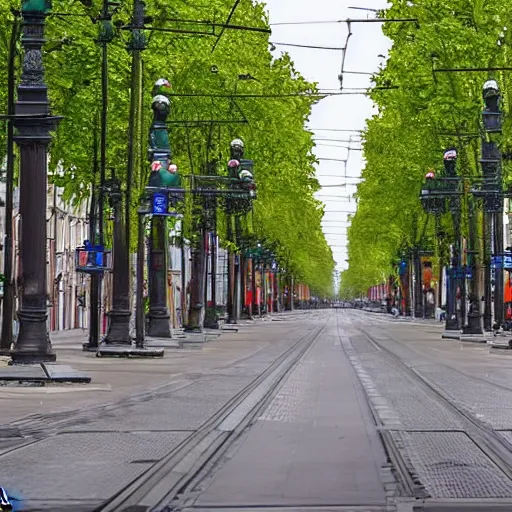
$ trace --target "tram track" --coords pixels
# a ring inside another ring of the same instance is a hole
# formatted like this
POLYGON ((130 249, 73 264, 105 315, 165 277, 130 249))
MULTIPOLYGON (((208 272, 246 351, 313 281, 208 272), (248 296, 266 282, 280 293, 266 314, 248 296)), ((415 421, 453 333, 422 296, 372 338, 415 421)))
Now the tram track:
MULTIPOLYGON (((372 405, 372 399, 365 386, 365 392, 387 453, 390 461, 393 465, 404 496, 425 499, 439 497, 432 496, 425 486, 408 456, 408 451, 405 447, 400 445, 400 435, 404 433, 408 435, 430 435, 445 436, 455 435, 466 436, 474 446, 484 464, 490 464, 496 468, 496 473, 500 472, 508 482, 510 497, 512 497, 512 448, 505 438, 461 406, 446 393, 413 367, 403 360, 392 350, 366 330, 355 324, 351 327, 364 336, 368 341, 372 345, 400 372, 416 383, 426 396, 437 403, 460 422, 462 429, 452 428, 435 430, 429 429, 389 426, 380 418, 380 412, 372 405)), ((353 362, 357 356, 355 351, 352 347, 353 353, 347 355, 353 362)), ((339 317, 337 313, 338 333, 340 329, 339 317)), ((451 368, 440 363, 443 367, 451 368)), ((345 345, 344 350, 348 352, 345 345)))
MULTIPOLYGON (((414 353, 416 357, 420 357, 438 366, 440 366, 465 378, 470 379, 475 382, 490 386, 508 393, 512 392, 512 385, 508 385, 492 380, 480 376, 472 375, 452 365, 447 364, 434 359, 431 355, 426 353, 417 351, 414 346, 407 345, 407 343, 401 340, 393 339, 393 343, 394 343, 409 350, 414 353)), ((382 324, 393 325, 393 322, 386 319, 378 319, 373 318, 372 321, 382 324)), ((424 327, 428 327, 428 324, 415 324, 424 327)), ((406 324, 398 324, 401 325, 408 325, 406 324)), ((461 343, 465 342, 459 341, 461 343)))
POLYGON ((366 387, 361 380, 353 362, 355 351, 352 347, 348 348, 343 342, 341 332, 340 334, 339 311, 336 309, 336 326, 341 348, 347 357, 351 362, 354 372, 359 380, 364 390, 368 405, 374 421, 376 425, 388 459, 394 471, 397 482, 400 487, 401 494, 408 497, 419 498, 427 498, 428 494, 419 480, 413 472, 410 464, 406 459, 403 452, 390 432, 386 430, 379 414, 373 403, 366 387))
POLYGON ((422 384, 429 393, 458 415, 464 426, 464 430, 467 435, 494 464, 498 466, 503 473, 512 481, 512 454, 509 443, 483 422, 461 407, 428 379, 419 372, 407 364, 389 349, 364 330, 359 329, 367 338, 370 342, 386 353, 387 356, 391 358, 406 372, 422 384))
POLYGON ((173 500, 196 482, 199 475, 225 452, 239 437, 274 396, 282 383, 307 351, 325 330, 323 326, 315 329, 301 338, 275 360, 267 369, 236 395, 205 423, 172 451, 152 466, 148 470, 95 509, 94 512, 171 511, 173 500))

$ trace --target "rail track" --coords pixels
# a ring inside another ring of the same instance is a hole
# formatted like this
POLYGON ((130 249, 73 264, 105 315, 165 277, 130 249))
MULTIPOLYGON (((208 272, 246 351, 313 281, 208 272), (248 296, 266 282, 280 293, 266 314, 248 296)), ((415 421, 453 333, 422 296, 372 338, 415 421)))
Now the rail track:
POLYGON ((262 373, 234 397, 221 409, 174 450, 94 510, 94 512, 132 512, 157 511, 168 512, 173 510, 173 500, 191 486, 203 469, 216 461, 239 437, 269 402, 277 392, 281 384, 308 350, 323 332, 324 327, 319 327, 300 339, 279 357, 262 373))
MULTIPOLYGON (((512 497, 512 447, 505 438, 462 407, 426 377, 405 362, 383 343, 359 326, 353 325, 354 329, 360 333, 393 364, 397 371, 402 373, 414 380, 427 395, 455 416, 462 426, 462 429, 447 429, 444 433, 452 433, 465 434, 478 449, 481 456, 496 467, 510 481, 510 497, 512 497)), ((385 425, 373 404, 367 389, 364 385, 368 401, 389 459, 394 468, 402 495, 428 501, 432 497, 412 465, 403 446, 400 446, 393 434, 393 428, 385 425)), ((357 356, 355 350, 342 343, 347 356, 353 361, 357 356)), ((428 432, 428 430, 414 430, 405 428, 401 429, 406 432, 428 432)), ((337 311, 338 333, 341 339, 339 316, 337 311)), ((451 371, 457 371, 448 366, 438 363, 451 371)), ((468 375, 458 372, 468 377, 468 375)))

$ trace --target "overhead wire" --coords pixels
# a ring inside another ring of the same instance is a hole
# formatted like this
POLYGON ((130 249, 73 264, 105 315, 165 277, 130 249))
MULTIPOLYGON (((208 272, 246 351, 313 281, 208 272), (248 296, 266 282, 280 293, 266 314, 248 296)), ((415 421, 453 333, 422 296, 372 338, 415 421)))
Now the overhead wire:
MULTIPOLYGON (((235 11, 239 4, 240 4, 241 0, 235 0, 235 1, 232 7, 225 23, 225 25, 229 25, 230 21, 233 16, 235 11)), ((220 32, 214 44, 213 45, 211 52, 213 54, 221 38, 225 31, 225 27, 222 27, 220 32)))
POLYGON ((328 47, 324 46, 306 45, 291 43, 272 42, 269 44, 280 46, 296 47, 300 48, 313 49, 326 50, 337 51, 341 51, 344 49, 341 47, 328 47))
POLYGON ((341 69, 339 77, 338 76, 340 83, 340 90, 343 91, 343 75, 346 58, 348 47, 349 40, 352 35, 351 26, 350 22, 348 20, 347 23, 348 32, 344 48, 342 55, 341 69))
POLYGON ((351 95, 367 95, 367 93, 362 91, 361 92, 356 91, 352 92, 310 93, 301 92, 293 93, 246 94, 231 94, 209 93, 169 93, 168 97, 199 97, 222 98, 238 98, 242 99, 247 98, 282 98, 305 97, 317 98, 319 99, 330 96, 351 95))
POLYGON ((347 132, 362 132, 365 130, 353 129, 345 129, 325 128, 319 128, 307 127, 308 130, 313 131, 328 131, 347 132))
POLYGON ((334 142, 347 143, 356 143, 360 141, 354 140, 345 140, 339 139, 321 138, 313 137, 314 141, 334 142))
MULTIPOLYGON (((362 75, 371 76, 376 73, 360 71, 345 71, 345 67, 350 39, 353 34, 351 24, 352 20, 348 19, 346 20, 335 20, 336 23, 346 22, 348 31, 344 46, 341 50, 342 54, 340 73, 338 77, 340 84, 340 92, 332 92, 326 89, 318 91, 331 95, 353 94, 363 88, 344 88, 343 85, 344 74, 362 75)), ((321 161, 343 161, 345 165, 345 175, 347 170, 347 162, 350 155, 350 151, 362 151, 362 149, 351 147, 352 143, 357 142, 361 143, 362 141, 356 140, 351 136, 348 140, 325 138, 316 138, 316 141, 321 141, 339 143, 348 143, 350 146, 332 146, 318 142, 317 146, 332 147, 338 147, 344 149, 348 149, 348 155, 346 160, 342 160, 325 158, 317 158, 321 161)), ((357 199, 352 196, 344 196, 324 195, 320 194, 314 197, 320 200, 338 199, 340 203, 346 200, 357 199)), ((275 23, 270 25, 276 26, 281 25, 299 25, 325 23, 332 23, 332 21, 321 21, 319 22, 309 21, 307 22, 275 23)), ((320 128, 316 131, 343 131, 357 133, 361 133, 363 130, 356 130, 330 129, 320 128)), ((325 185, 320 188, 339 188, 356 184, 343 183, 344 184, 338 184, 325 185)), ((379 19, 354 20, 354 22, 384 22, 389 20, 379 19)), ((295 45, 291 43, 281 45, 284 46, 308 47, 308 45, 295 45)), ((395 21, 418 21, 413 19, 396 19, 395 21)), ((353 214, 355 211, 339 211, 339 213, 353 214)), ((346 245, 331 245, 332 248, 339 247, 346 248, 346 245)), ((324 232, 325 236, 334 235, 335 233, 324 232)), ((339 226, 346 230, 348 226, 339 226)), ((337 211, 327 212, 324 213, 338 213, 337 211)), ((308 128, 314 132, 316 128, 308 128)), ((334 50, 340 50, 337 48, 331 48, 334 50)), ((366 91, 372 88, 365 88, 366 91)), ((394 86, 389 88, 398 88, 394 86)), ((332 175, 332 177, 341 177, 332 175)), ((363 179, 359 178, 360 182, 363 179)))
POLYGON ((348 19, 336 20, 327 20, 309 21, 287 22, 283 22, 271 23, 270 26, 283 26, 302 25, 325 24, 337 24, 350 22, 351 23, 378 23, 399 22, 403 23, 407 22, 411 22, 418 23, 418 18, 358 18, 346 18, 348 19))

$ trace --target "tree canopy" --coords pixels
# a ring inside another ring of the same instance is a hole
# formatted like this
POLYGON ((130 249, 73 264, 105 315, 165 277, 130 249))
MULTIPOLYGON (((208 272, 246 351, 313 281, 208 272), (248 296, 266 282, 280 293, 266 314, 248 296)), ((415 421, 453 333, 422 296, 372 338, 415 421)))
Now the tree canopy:
MULTIPOLYGON (((147 0, 145 13, 153 19, 147 26, 176 31, 146 30, 147 47, 142 54, 142 96, 138 99, 137 118, 137 151, 136 174, 130 186, 134 200, 132 223, 136 214, 136 202, 147 179, 150 164, 146 161, 147 137, 151 120, 151 96, 153 83, 159 78, 168 78, 176 95, 171 99, 170 134, 173 161, 183 174, 203 174, 209 161, 216 159, 221 170, 226 168, 230 142, 234 137, 244 139, 247 158, 254 160, 258 194, 249 228, 253 233, 276 247, 279 258, 296 277, 320 294, 331 293, 334 260, 321 230, 322 204, 312 195, 320 187, 314 176, 313 138, 304 126, 318 97, 315 84, 307 82, 295 69, 288 54, 273 59, 269 49, 269 35, 261 32, 229 29, 213 28, 212 21, 224 24, 233 6, 233 0, 219 0, 203 3, 179 0, 170 5, 166 0, 147 0)), ((90 192, 90 185, 99 181, 94 175, 94 144, 98 137, 101 102, 101 49, 96 42, 100 26, 97 20, 102 4, 100 0, 54 0, 52 12, 47 21, 47 42, 45 46, 45 69, 53 113, 63 117, 50 148, 50 165, 54 170, 58 165, 64 171, 54 178, 69 200, 82 201, 90 192)), ((132 2, 123 2, 113 14, 114 38, 108 45, 108 92, 107 175, 112 167, 122 180, 126 176, 128 122, 129 118, 131 57, 127 47, 132 9, 132 2)), ((268 28, 268 22, 263 3, 241 0, 229 23, 233 25, 268 28)), ((0 54, 6 63, 10 31, 15 18, 10 9, 19 9, 19 1, 0 0, 0 54)), ((6 70, 4 66, 0 71, 0 102, 5 112, 6 70)), ((21 61, 17 59, 18 76, 21 61)))
MULTIPOLYGON (((419 194, 424 177, 429 169, 442 170, 444 150, 452 146, 458 149, 458 173, 470 180, 479 175, 480 128, 479 123, 482 108, 482 87, 485 81, 492 78, 497 80, 502 90, 503 110, 507 111, 510 95, 509 71, 489 71, 487 68, 510 67, 509 58, 511 40, 506 6, 497 0, 469 2, 464 0, 416 0, 412 2, 391 0, 389 9, 380 13, 382 17, 398 19, 411 18, 417 22, 383 24, 383 33, 391 39, 392 45, 386 65, 373 77, 376 86, 395 88, 375 90, 369 95, 379 110, 367 123, 363 145, 366 164, 362 173, 363 181, 358 187, 358 208, 348 232, 349 269, 343 273, 342 280, 345 294, 358 294, 391 274, 393 264, 401 253, 433 237, 433 222, 426 217, 419 200, 419 194), (450 71, 456 68, 481 68, 486 70, 468 72, 450 71), (427 226, 422 241, 423 226, 427 226)), ((505 124, 503 138, 504 152, 509 142, 511 132, 509 119, 505 124)), ((448 232, 452 227, 448 213, 440 221, 448 232)), ((504 171, 505 181, 509 180, 509 172, 506 165, 504 171)), ((468 231, 467 219, 463 224, 463 233, 468 231)))

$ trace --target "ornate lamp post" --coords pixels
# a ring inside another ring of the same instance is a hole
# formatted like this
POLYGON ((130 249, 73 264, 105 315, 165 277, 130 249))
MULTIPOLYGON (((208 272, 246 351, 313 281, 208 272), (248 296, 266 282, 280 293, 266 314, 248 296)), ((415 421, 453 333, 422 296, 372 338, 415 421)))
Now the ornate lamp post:
POLYGON ((494 80, 488 80, 483 87, 483 97, 486 107, 482 114, 483 125, 486 135, 482 143, 482 150, 481 161, 483 176, 482 194, 484 199, 485 225, 485 251, 487 263, 486 274, 485 313, 484 320, 487 329, 491 329, 491 303, 492 289, 491 266, 494 267, 495 280, 494 299, 494 323, 496 328, 500 328, 504 320, 504 296, 503 255, 504 251, 503 244, 503 200, 501 162, 501 154, 494 135, 500 135, 502 127, 502 114, 500 110, 500 93, 498 83, 494 80), (489 257, 492 253, 495 258, 489 257))
POLYGON ((47 88, 44 79, 43 53, 45 18, 51 6, 47 0, 25 0, 22 4, 23 28, 22 44, 24 52, 21 82, 18 88, 18 99, 15 110, 15 126, 17 133, 14 139, 20 149, 20 202, 21 230, 20 255, 21 265, 21 304, 18 314, 20 324, 18 337, 11 356, 14 363, 33 363, 55 361, 56 356, 52 349, 49 334, 47 329, 46 276, 46 216, 47 186, 47 152, 51 137, 50 132, 55 129, 59 118, 50 115, 47 88))
MULTIPOLYGON (((0 353, 8 353, 12 344, 13 332, 14 285, 13 278, 13 223, 11 222, 13 209, 13 188, 15 160, 14 149, 14 119, 10 118, 7 125, 6 172, 5 230, 4 239, 4 296, 2 302, 2 320, 0 342, 0 353)), ((19 32, 19 20, 17 16, 13 20, 10 37, 7 67, 7 114, 11 116, 15 115, 15 63, 18 52, 17 47, 19 32)))
POLYGON ((144 295, 145 219, 147 215, 151 215, 151 225, 149 245, 149 293, 150 305, 149 318, 150 322, 148 335, 153 336, 170 337, 169 316, 167 309, 167 228, 166 217, 179 215, 168 210, 183 199, 183 190, 179 188, 181 181, 176 164, 170 164, 171 152, 166 121, 170 111, 170 102, 166 95, 170 89, 170 83, 165 79, 160 79, 154 84, 152 106, 154 115, 149 134, 148 159, 151 163, 151 172, 148 185, 145 190, 138 212, 136 310, 136 345, 139 352, 144 351, 144 355, 163 356, 163 352, 151 351, 144 348, 145 333, 143 295, 144 295))
MULTIPOLYGON (((228 260, 227 271, 228 277, 227 318, 227 324, 232 324, 237 322, 236 313, 236 284, 235 261, 235 254, 230 248, 228 251, 228 260)), ((228 175, 230 179, 237 179, 238 170, 244 153, 244 142, 240 139, 234 139, 230 145, 230 154, 231 158, 228 164, 228 175)), ((233 214, 235 211, 237 198, 231 198, 227 201, 231 203, 226 215, 227 223, 227 242, 235 242, 233 230, 233 214)))
MULTIPOLYGON (((170 317, 167 306, 167 250, 168 244, 166 215, 154 215, 151 220, 151 229, 149 243, 149 280, 148 285, 149 291, 148 336, 171 337, 169 321, 170 317)), ((165 94, 171 89, 168 81, 160 78, 154 85, 152 107, 154 116, 150 131, 148 156, 152 166, 152 170, 149 181, 149 187, 179 187, 180 179, 176 165, 171 164, 171 151, 168 131, 166 123, 170 110, 170 101, 165 94)), ((169 195, 155 193, 152 199, 169 202, 169 195)))
MULTIPOLYGON (((214 193, 206 195, 203 199, 203 210, 200 216, 202 221, 201 229, 205 246, 204 259, 204 275, 205 279, 204 294, 205 313, 204 326, 210 328, 215 329, 219 329, 218 315, 216 303, 216 278, 217 238, 217 197, 214 193), (211 307, 208 306, 208 293, 210 290, 211 307), (210 274, 210 279, 207 278, 210 274)), ((207 177, 217 177, 217 160, 213 159, 207 163, 207 177)), ((215 183, 212 179, 208 185, 207 189, 215 189, 215 183)))
POLYGON ((444 152, 444 176, 436 177, 433 171, 427 173, 420 197, 424 208, 426 212, 439 216, 447 211, 447 201, 453 220, 455 239, 450 251, 450 266, 447 270, 447 304, 445 332, 442 337, 450 338, 459 337, 461 325, 457 313, 457 300, 456 291, 460 281, 462 269, 460 263, 460 179, 456 173, 457 152, 453 147, 444 152))
MULTIPOLYGON (((457 153, 455 149, 451 148, 446 151, 443 158, 446 175, 448 179, 447 183, 448 203, 450 212, 452 216, 454 229, 454 244, 452 245, 450 254, 451 260, 448 283, 450 291, 447 302, 446 327, 446 331, 459 331, 462 327, 463 321, 459 316, 457 310, 457 289, 462 290, 462 279, 466 279, 464 271, 461 267, 461 247, 460 218, 460 201, 458 189, 460 185, 460 178, 457 177, 456 171, 457 153)), ((461 297, 461 304, 465 305, 465 297, 461 297)))
POLYGON ((113 291, 112 310, 108 312, 109 322, 107 334, 102 343, 109 345, 122 345, 131 346, 131 340, 129 330, 130 307, 129 294, 129 279, 127 275, 129 269, 125 269, 124 265, 127 258, 128 250, 125 236, 124 235, 124 225, 122 211, 122 201, 121 182, 113 175, 111 180, 106 181, 103 193, 107 193, 114 215, 113 244, 114 248, 113 253, 114 258, 113 265, 113 291))
MULTIPOLYGON (((246 214, 251 210, 253 201, 256 197, 256 186, 254 182, 252 170, 254 162, 243 159, 245 150, 244 142, 240 139, 234 139, 230 145, 231 158, 228 164, 228 176, 230 180, 230 187, 234 194, 228 198, 226 203, 227 223, 227 237, 229 242, 240 243, 240 216, 246 214)), ((229 250, 228 259, 228 302, 227 306, 228 323, 236 323, 238 315, 240 298, 238 293, 242 267, 240 258, 229 250)))
MULTIPOLYGON (((107 124, 108 102, 108 44, 114 40, 114 30, 110 8, 117 5, 115 1, 103 0, 101 15, 99 20, 97 44, 101 47, 101 101, 100 130, 99 189, 93 191, 91 203, 90 221, 90 241, 93 246, 103 246, 104 242, 104 191, 106 175, 107 151, 107 124)), ((83 344, 83 351, 96 351, 99 345, 100 333, 100 313, 102 282, 102 272, 93 272, 90 277, 89 337, 88 342, 83 344)))

